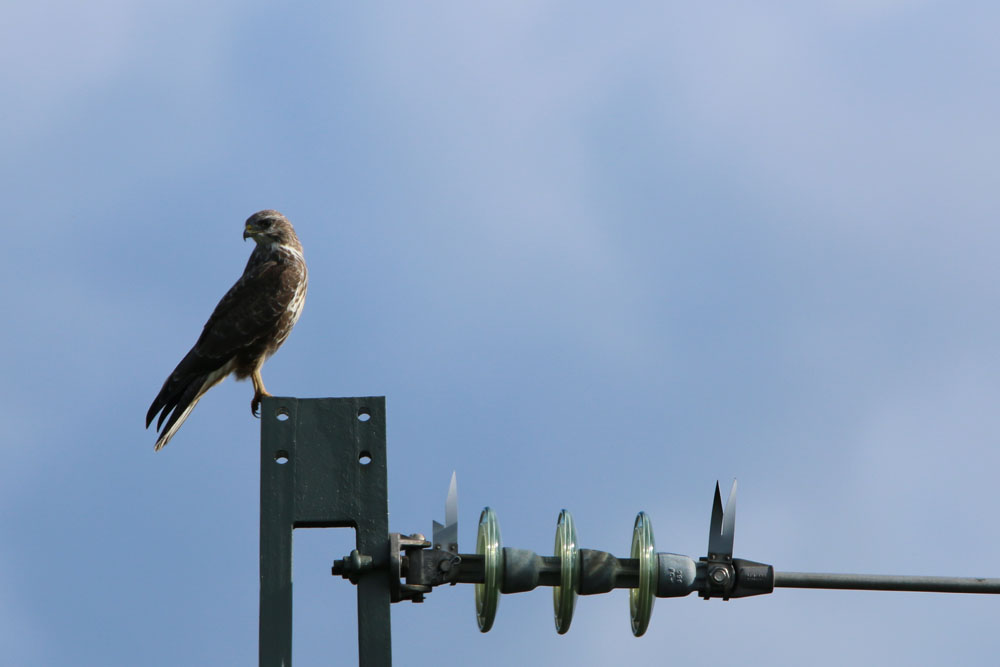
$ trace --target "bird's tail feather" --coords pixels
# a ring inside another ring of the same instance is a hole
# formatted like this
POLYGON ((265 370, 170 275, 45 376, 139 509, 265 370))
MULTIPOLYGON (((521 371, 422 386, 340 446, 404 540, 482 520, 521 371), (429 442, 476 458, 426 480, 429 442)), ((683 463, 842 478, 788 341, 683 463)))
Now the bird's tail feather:
POLYGON ((164 429, 160 432, 154 447, 157 452, 167 444, 187 418, 202 396, 210 389, 224 379, 229 372, 229 367, 224 367, 206 375, 199 375, 192 378, 184 385, 165 395, 163 391, 150 408, 147 418, 147 429, 157 412, 161 412, 157 423, 157 430, 164 429))
MULTIPOLYGON (((207 389, 207 388, 196 392, 193 397, 183 402, 178 402, 166 423, 166 427, 161 431, 154 446, 154 450, 158 451, 168 444, 170 440, 184 422, 207 389)), ((185 394, 189 393, 193 389, 198 389, 197 385, 191 384, 185 394)), ((165 408, 160 418, 161 423, 164 416, 168 414, 169 409, 165 408)))

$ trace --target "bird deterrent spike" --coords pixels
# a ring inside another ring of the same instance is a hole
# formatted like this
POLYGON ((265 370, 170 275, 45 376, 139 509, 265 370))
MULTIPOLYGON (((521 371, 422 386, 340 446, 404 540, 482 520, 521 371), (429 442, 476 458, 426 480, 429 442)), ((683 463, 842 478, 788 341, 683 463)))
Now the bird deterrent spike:
POLYGON ((436 520, 432 522, 432 536, 434 548, 452 552, 458 554, 458 506, 457 483, 457 474, 453 471, 446 500, 445 515, 445 525, 440 524, 436 520))
POLYGON ((709 546, 708 550, 709 554, 714 554, 718 557, 732 556, 734 540, 737 481, 734 479, 725 509, 723 510, 720 487, 718 481, 715 490, 710 528, 709 546))

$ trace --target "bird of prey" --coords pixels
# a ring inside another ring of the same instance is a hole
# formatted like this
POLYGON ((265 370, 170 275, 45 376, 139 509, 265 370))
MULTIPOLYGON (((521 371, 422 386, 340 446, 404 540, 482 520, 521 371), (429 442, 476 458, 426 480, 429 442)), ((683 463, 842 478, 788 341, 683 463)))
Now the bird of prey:
POLYGON ((147 429, 159 412, 155 450, 163 448, 175 434, 202 396, 232 372, 240 380, 250 377, 255 388, 250 410, 256 417, 262 397, 271 395, 266 391, 261 375, 261 367, 286 339, 301 314, 306 296, 308 277, 302 247, 290 222, 280 212, 263 209, 246 220, 243 239, 252 238, 256 244, 242 275, 218 303, 195 344, 166 380, 145 416, 147 429))

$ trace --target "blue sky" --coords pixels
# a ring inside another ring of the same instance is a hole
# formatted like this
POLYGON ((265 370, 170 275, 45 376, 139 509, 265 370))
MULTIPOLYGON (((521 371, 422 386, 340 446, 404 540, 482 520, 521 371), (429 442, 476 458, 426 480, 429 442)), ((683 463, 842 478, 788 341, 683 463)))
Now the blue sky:
MULTIPOLYGON (((770 3, 517 3, 500 7, 411 4, 132 3, 110 0, 89 3, 20 3, 7 9, 0 30, 0 172, 4 185, 0 414, 6 459, 0 469, 0 646, 10 665, 248 665, 257 661, 258 422, 249 415, 250 384, 227 381, 209 393, 163 453, 142 425, 148 404, 246 261, 242 221, 259 208, 278 208, 296 224, 310 267, 310 294, 299 327, 263 371, 269 390, 282 396, 387 396, 391 530, 424 533, 440 518, 451 470, 459 472, 461 550, 472 551, 480 508, 497 510, 505 544, 550 553, 559 509, 573 511, 583 546, 626 555, 636 512, 651 515, 659 551, 704 555, 713 482, 740 479, 736 553, 783 570, 1000 576, 1000 535, 994 526, 1000 392, 997 156, 1000 152, 997 9, 992 3, 884 2, 770 3)), ((631 638, 626 591, 580 599, 570 633, 555 635, 549 590, 504 597, 489 635, 476 630, 471 586, 436 590, 425 604, 393 607, 395 664, 607 664, 670 659, 679 664, 993 664, 1000 644, 993 626, 997 600, 979 596, 779 590, 771 596, 736 601, 658 600, 647 636, 631 638)), ((327 572, 353 545, 348 531, 296 531, 296 666, 355 661, 354 588, 327 572)))

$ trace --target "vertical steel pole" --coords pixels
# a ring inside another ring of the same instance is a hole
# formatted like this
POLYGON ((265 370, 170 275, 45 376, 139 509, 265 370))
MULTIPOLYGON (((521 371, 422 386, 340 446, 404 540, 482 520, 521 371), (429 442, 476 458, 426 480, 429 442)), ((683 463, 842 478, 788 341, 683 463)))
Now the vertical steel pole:
MULTIPOLYGON (((355 527, 359 554, 372 557, 371 568, 359 576, 358 590, 359 663, 364 667, 390 667, 391 658, 389 555, 385 407, 384 397, 309 399, 272 397, 263 399, 261 433, 260 614, 259 637, 259 667, 291 667, 292 629, 292 587, 291 578, 292 532, 294 528, 355 527)), ((331 646, 331 655, 335 655, 337 647, 331 646)))

